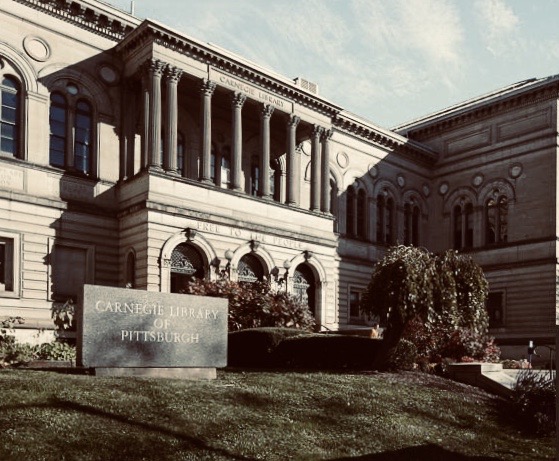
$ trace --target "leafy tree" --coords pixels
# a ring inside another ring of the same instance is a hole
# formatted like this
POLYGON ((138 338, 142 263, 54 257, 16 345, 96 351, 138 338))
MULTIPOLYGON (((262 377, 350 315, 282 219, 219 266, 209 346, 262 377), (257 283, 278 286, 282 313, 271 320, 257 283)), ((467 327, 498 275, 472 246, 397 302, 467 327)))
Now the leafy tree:
POLYGON ((310 330, 314 327, 315 321, 308 307, 293 296, 282 291, 274 291, 269 283, 265 281, 252 283, 231 281, 225 277, 215 281, 195 279, 188 284, 185 293, 190 294, 227 298, 229 302, 229 311, 228 326, 230 331, 261 327, 286 327, 310 330))
POLYGON ((397 246, 389 249, 385 257, 376 265, 370 282, 361 304, 362 311, 372 317, 379 317, 385 328, 383 346, 373 366, 385 370, 389 364, 389 358, 394 356, 400 339, 405 338, 416 346, 419 360, 437 361, 447 357, 454 360, 469 359, 484 360, 495 359, 499 351, 487 334, 488 318, 485 306, 488 284, 480 267, 468 256, 449 250, 439 255, 434 255, 423 249, 403 246, 397 246))
POLYGON ((369 284, 360 304, 361 310, 371 318, 380 318, 380 323, 384 326, 383 341, 373 365, 376 369, 386 369, 389 365, 389 358, 394 355, 406 325, 417 316, 425 321, 428 317, 433 315, 435 296, 433 281, 436 277, 436 265, 431 253, 421 248, 400 245, 389 248, 384 258, 376 264, 369 284))

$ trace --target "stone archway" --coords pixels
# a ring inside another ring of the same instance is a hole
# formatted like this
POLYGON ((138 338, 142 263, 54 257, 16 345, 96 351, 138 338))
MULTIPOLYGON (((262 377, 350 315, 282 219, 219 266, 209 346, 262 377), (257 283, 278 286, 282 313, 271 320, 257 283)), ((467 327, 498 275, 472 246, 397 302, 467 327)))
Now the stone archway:
POLYGON ((300 263, 295 269, 292 278, 292 294, 301 302, 307 305, 312 315, 316 318, 317 311, 316 294, 316 287, 317 285, 315 276, 311 267, 306 263, 300 263))
POLYGON ((173 250, 171 254, 170 269, 170 293, 179 293, 184 291, 189 281, 195 278, 204 279, 206 275, 204 258, 201 252, 192 244, 187 242, 184 242, 177 245, 173 250))

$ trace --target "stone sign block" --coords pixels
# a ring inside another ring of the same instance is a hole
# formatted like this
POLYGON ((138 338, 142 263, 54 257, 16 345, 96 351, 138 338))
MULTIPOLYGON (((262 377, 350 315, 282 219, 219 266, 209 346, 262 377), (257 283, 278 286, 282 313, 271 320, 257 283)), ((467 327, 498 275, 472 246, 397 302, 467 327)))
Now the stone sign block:
POLYGON ((84 286, 81 314, 78 319, 78 363, 85 367, 97 368, 110 367, 164 368, 189 367, 225 367, 227 358, 227 327, 228 303, 227 299, 180 294, 175 294, 89 285, 84 286))

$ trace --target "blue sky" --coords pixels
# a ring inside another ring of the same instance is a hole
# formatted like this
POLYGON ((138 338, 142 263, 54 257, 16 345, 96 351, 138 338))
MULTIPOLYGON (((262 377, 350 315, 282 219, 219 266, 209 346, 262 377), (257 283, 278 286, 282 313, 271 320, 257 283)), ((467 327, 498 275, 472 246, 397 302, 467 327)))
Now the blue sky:
MULTIPOLYGON (((290 78, 302 77, 318 84, 320 96, 383 127, 389 128, 525 79, 559 74, 559 0, 235 0, 134 0, 136 17, 154 19, 199 40, 218 45, 290 78)), ((131 2, 127 0, 109 0, 110 4, 129 11, 131 2)))

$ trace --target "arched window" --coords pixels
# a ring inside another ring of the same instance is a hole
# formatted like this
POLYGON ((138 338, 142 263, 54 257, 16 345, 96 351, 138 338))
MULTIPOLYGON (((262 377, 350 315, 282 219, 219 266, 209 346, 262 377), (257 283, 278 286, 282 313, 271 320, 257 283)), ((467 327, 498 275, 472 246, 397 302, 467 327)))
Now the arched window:
POLYGON ((94 128, 93 119, 93 108, 90 102, 82 98, 75 98, 79 93, 79 88, 73 84, 68 84, 66 88, 68 97, 59 92, 52 92, 50 100, 49 124, 50 128, 49 161, 51 166, 69 169, 89 175, 93 174, 93 132, 94 128))
POLYGON ((486 201, 485 208, 486 234, 486 244, 502 243, 507 242, 508 236, 508 200, 506 196, 501 195, 499 196, 490 198, 486 201))
POLYGON ((420 211, 418 206, 411 203, 406 203, 404 206, 404 244, 408 245, 419 246, 419 233, 420 215, 420 211))
POLYGON ((356 207, 355 198, 355 190, 353 186, 349 186, 347 190, 346 199, 347 199, 346 206, 346 234, 349 236, 355 236, 355 205, 356 207))
POLYGON ((357 202, 357 233, 358 237, 365 239, 367 235, 367 201, 366 194, 365 190, 361 189, 358 193, 357 202))
POLYGON ((87 174, 91 174, 91 163, 92 157, 91 153, 92 119, 92 109, 90 104, 84 100, 79 100, 76 105, 76 112, 74 124, 74 166, 76 170, 87 174))
POLYGON ((390 197, 385 198, 382 193, 377 196, 377 243, 393 244, 394 242, 394 200, 390 197))
POLYGON ((465 248, 469 248, 473 247, 473 205, 469 202, 462 201, 462 203, 455 205, 452 212, 453 240, 453 248, 459 250, 465 248))
POLYGON ((15 157, 18 156, 19 144, 19 138, 18 134, 20 127, 20 86, 18 81, 14 78, 10 76, 1 77, 0 86, 1 99, 0 122, 0 152, 3 154, 8 154, 15 157))
POLYGON ((50 132, 50 165, 63 168, 65 166, 66 138, 67 134, 66 130, 67 108, 67 103, 65 98, 59 93, 52 93, 50 100, 50 114, 49 118, 50 132))

